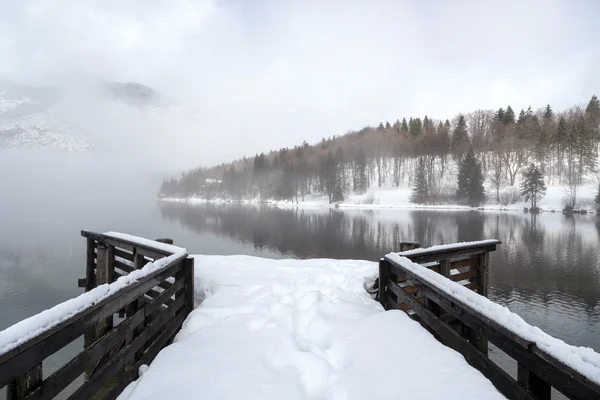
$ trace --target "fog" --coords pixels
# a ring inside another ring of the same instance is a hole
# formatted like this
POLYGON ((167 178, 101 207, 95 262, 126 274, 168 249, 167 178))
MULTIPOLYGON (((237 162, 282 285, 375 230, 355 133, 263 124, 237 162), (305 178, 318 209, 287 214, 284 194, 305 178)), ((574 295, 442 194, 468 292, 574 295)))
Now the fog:
POLYGON ((143 133, 147 142, 161 143, 151 148, 164 150, 153 154, 153 165, 173 170, 213 164, 238 157, 346 132, 366 125, 413 115, 449 118, 459 112, 510 105, 517 109, 531 105, 535 108, 550 103, 557 109, 587 100, 600 86, 600 77, 595 72, 600 61, 595 18, 600 12, 600 4, 591 1, 459 2, 309 2, 183 1, 87 1, 1 0, 0 5, 0 76, 36 85, 52 84, 78 86, 82 78, 140 82, 185 105, 196 117, 193 123, 175 117, 156 126, 147 126, 135 118, 97 121, 92 108, 72 109, 72 113, 89 121, 89 125, 101 128, 106 140, 125 139, 135 133, 143 133))
POLYGON ((0 78, 11 82, 55 89, 59 94, 50 116, 72 134, 89 137, 96 146, 93 151, 82 153, 52 150, 0 150, 0 180, 4 210, 41 201, 70 207, 112 203, 117 198, 153 198, 161 179, 198 166, 208 166, 239 157, 341 134, 367 125, 412 115, 451 119, 457 112, 511 105, 515 108, 551 104, 556 109, 585 101, 600 88, 598 30, 594 23, 600 7, 595 1, 467 2, 364 2, 188 1, 90 1, 0 0, 0 78), (138 82, 160 93, 160 110, 109 102, 98 88, 99 82, 138 82))

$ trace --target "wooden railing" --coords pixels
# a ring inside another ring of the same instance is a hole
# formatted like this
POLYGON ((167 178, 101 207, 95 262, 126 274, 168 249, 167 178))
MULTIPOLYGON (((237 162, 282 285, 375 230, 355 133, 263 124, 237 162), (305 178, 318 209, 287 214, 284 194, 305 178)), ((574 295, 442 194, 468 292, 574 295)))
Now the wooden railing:
MULTIPOLYGON (((535 343, 511 331, 501 323, 477 311, 458 296, 450 295, 432 280, 415 273, 413 268, 387 256, 380 260, 380 300, 385 309, 400 309, 411 313, 443 343, 461 353, 470 364, 479 370, 495 385, 498 390, 510 399, 551 399, 551 386, 572 399, 600 399, 600 386, 552 355, 537 347, 535 343), (499 366, 487 357, 487 341, 492 343, 516 361, 518 366, 517 380, 513 378, 499 366)), ((411 261, 424 264, 416 267, 431 269, 485 296, 487 292, 487 252, 494 250, 497 243, 488 242, 484 245, 478 244, 456 247, 450 250, 427 250, 405 252, 408 262, 414 267, 411 261), (460 264, 459 258, 473 260, 468 267, 460 264), (461 268, 469 269, 461 272, 461 268)))
POLYGON ((102 300, 76 313, 52 328, 45 330, 11 350, 0 354, 0 388, 7 386, 7 400, 26 399, 49 399, 58 396, 65 397, 63 390, 73 384, 81 375, 85 377, 84 382, 69 395, 68 399, 115 399, 127 384, 138 378, 138 370, 141 365, 150 363, 161 349, 171 341, 194 306, 193 281, 193 260, 184 253, 175 253, 165 250, 164 246, 125 240, 82 230, 82 235, 87 238, 88 247, 85 279, 79 282, 88 292, 93 290, 100 291, 99 285, 114 282, 120 277, 142 268, 148 263, 167 257, 159 267, 127 285, 114 284, 115 292, 102 300), (41 363, 47 358, 83 336, 84 349, 55 372, 44 378, 41 363))

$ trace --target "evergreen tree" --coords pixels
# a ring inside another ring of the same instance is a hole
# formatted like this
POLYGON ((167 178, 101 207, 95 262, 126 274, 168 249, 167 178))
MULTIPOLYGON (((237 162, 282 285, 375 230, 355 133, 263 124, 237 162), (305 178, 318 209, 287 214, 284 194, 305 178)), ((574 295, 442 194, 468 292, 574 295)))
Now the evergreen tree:
POLYGON ((545 109, 543 116, 543 119, 546 121, 551 121, 553 118, 554 114, 552 109, 550 105, 548 104, 545 109))
POLYGON ((384 130, 384 126, 382 122, 381 121, 377 129, 380 130, 384 130))
POLYGON ((513 110, 509 104, 506 109, 503 116, 503 123, 506 125, 515 123, 515 114, 513 110))
POLYGON ((452 139, 451 143, 452 153, 459 158, 463 155, 462 154, 468 150, 470 144, 467 129, 466 120, 463 114, 458 117, 457 124, 452 134, 452 139))
POLYGON ((353 176, 353 185, 354 191, 360 194, 365 193, 368 187, 367 176, 367 170, 366 172, 367 165, 366 156, 363 148, 360 147, 357 154, 354 164, 355 166, 353 176))
POLYGON ((422 131, 423 128, 422 123, 420 118, 411 119, 409 125, 409 132, 412 137, 416 137, 420 135, 422 131))
POLYGON ((530 201, 532 211, 533 210, 537 210, 537 202, 545 195, 546 189, 543 174, 534 164, 530 164, 527 170, 523 171, 523 180, 521 184, 521 190, 520 194, 525 197, 525 201, 530 201))
POLYGON ((401 125, 401 130, 405 132, 409 132, 407 131, 409 130, 407 122, 405 118, 403 118, 401 125))
POLYGON ((485 200, 485 193, 483 185, 484 179, 480 163, 477 160, 472 148, 469 151, 461 161, 459 167, 457 198, 460 202, 465 202, 471 206, 477 206, 485 200))
POLYGON ((600 210, 600 182, 598 185, 598 190, 594 200, 597 206, 597 210, 600 210))
POLYGON ((385 128, 389 130, 391 127, 390 123, 388 122, 390 121, 386 121, 385 128))
POLYGON ((586 108, 586 113, 589 113, 596 114, 600 113, 600 101, 596 95, 593 95, 588 104, 586 108))
POLYGON ((419 157, 417 163, 416 169, 415 184, 414 184, 411 198, 411 202, 419 204, 425 204, 429 198, 429 189, 427 175, 427 168, 426 163, 424 157, 419 157))

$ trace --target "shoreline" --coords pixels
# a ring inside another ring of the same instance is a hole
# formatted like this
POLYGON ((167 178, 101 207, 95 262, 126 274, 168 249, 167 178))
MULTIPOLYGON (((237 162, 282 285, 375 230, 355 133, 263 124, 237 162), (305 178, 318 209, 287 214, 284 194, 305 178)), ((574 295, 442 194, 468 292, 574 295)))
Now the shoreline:
MULTIPOLYGON (((476 207, 454 204, 426 205, 407 203, 399 205, 393 204, 362 204, 340 203, 331 204, 320 202, 313 202, 307 201, 295 203, 296 202, 269 200, 243 200, 207 199, 194 197, 180 198, 172 198, 156 198, 157 201, 168 203, 185 203, 191 205, 209 204, 218 205, 237 205, 256 206, 263 205, 281 208, 341 209, 352 210, 428 210, 451 211, 493 211, 530 213, 524 211, 524 207, 520 207, 516 205, 507 206, 492 204, 484 205, 476 207)), ((556 207, 540 206, 539 214, 545 213, 558 214, 563 214, 563 210, 556 207)), ((581 208, 580 210, 567 215, 597 215, 597 210, 588 208, 581 208)))

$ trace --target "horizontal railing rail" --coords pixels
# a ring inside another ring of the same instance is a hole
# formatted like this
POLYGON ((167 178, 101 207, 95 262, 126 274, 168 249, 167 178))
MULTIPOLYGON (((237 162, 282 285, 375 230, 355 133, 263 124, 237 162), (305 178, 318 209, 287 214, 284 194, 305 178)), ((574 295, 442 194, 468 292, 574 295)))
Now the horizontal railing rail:
MULTIPOLYGON (((137 378, 139 367, 143 364, 149 364, 163 347, 171 341, 194 306, 193 289, 193 259, 187 255, 184 249, 170 248, 162 243, 147 241, 139 242, 86 231, 81 232, 88 241, 86 276, 84 285, 86 293, 21 322, 37 328, 31 337, 13 346, 0 346, 0 388, 7 386, 7 399, 49 399, 60 395, 69 399, 116 398, 126 385, 137 378), (49 376, 43 376, 42 364, 44 360, 83 336, 85 348, 49 376), (63 320, 54 323, 47 317, 70 309, 75 311, 62 316, 63 320), (77 387, 72 387, 82 375, 85 380, 77 387), (72 393, 62 393, 69 386, 72 393)), ((16 325, 3 332, 10 340, 12 332, 23 331, 16 325)))
MULTIPOLYGON (((403 256, 406 252, 386 256, 380 260, 380 289, 384 294, 382 303, 386 309, 404 309, 403 305, 408 306, 438 339, 462 354, 471 365, 479 370, 495 385, 498 390, 510 399, 551 399, 551 386, 570 398, 577 399, 591 399, 600 398, 600 386, 589 376, 585 376, 566 361, 557 358, 538 346, 529 338, 511 330, 499 320, 477 310, 471 303, 491 303, 480 294, 470 293, 471 301, 467 303, 465 297, 469 292, 450 279, 432 274, 424 267, 403 256), (487 355, 487 347, 478 346, 477 336, 492 343, 516 361, 518 366, 517 380, 513 378, 499 366, 490 360, 487 355), (444 312, 454 318, 460 325, 450 323, 441 316, 444 312), (473 333, 465 335, 464 328, 473 333), (397 282, 403 282, 403 287, 397 282)), ((440 252, 436 251, 408 252, 407 256, 411 256, 418 260, 431 261, 433 255, 472 256, 475 249, 482 250, 482 246, 472 246, 462 249, 458 247, 451 250, 440 252)))

